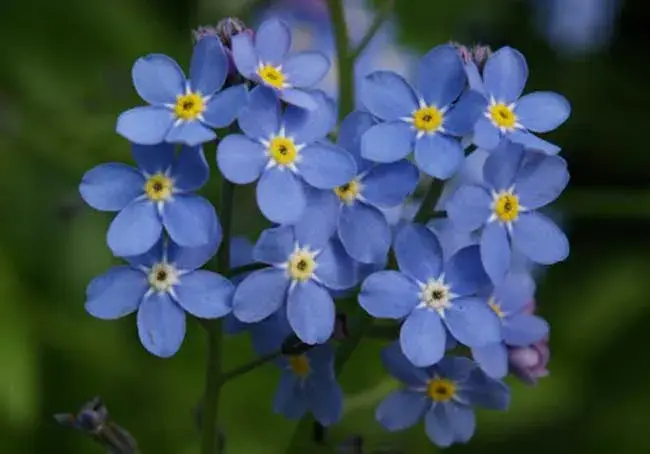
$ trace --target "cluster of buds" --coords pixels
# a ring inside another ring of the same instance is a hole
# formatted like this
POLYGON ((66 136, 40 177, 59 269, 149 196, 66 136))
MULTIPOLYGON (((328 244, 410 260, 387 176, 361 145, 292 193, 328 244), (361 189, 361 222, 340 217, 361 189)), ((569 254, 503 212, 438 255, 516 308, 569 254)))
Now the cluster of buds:
MULTIPOLYGON (((549 374, 547 367, 548 362, 550 358, 550 351, 548 343, 548 338, 544 338, 536 343, 525 347, 513 347, 509 348, 509 361, 511 371, 520 379, 526 383, 532 385, 536 384, 538 379, 545 377, 549 374)), ((527 307, 526 312, 530 314, 534 313, 536 308, 536 304, 533 300, 527 307)))
POLYGON ((236 75, 237 73, 232 55, 232 37, 242 33, 248 34, 253 36, 253 30, 246 27, 245 23, 241 19, 229 17, 220 21, 215 25, 200 26, 196 29, 192 31, 192 39, 196 43, 205 37, 210 36, 219 38, 223 45, 229 60, 229 69, 228 73, 229 77, 236 75))

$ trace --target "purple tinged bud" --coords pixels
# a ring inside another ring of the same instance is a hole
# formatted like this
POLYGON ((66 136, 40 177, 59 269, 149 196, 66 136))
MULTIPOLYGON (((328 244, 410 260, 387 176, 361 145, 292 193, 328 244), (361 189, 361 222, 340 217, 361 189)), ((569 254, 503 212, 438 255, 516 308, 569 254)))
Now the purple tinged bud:
POLYGON ((544 339, 528 347, 518 347, 509 349, 509 361, 511 372, 525 383, 531 385, 536 385, 539 378, 546 377, 549 373, 547 366, 550 356, 550 352, 547 339, 544 339))
POLYGON ((470 46, 466 46, 456 42, 450 42, 457 49, 462 60, 465 65, 472 63, 474 63, 481 72, 488 58, 492 55, 492 49, 488 46, 477 44, 470 46))
POLYGON ((223 44, 229 61, 228 77, 236 76, 237 73, 231 51, 232 37, 241 33, 249 34, 252 38, 254 31, 246 27, 245 23, 241 19, 229 17, 220 21, 214 26, 201 26, 192 32, 193 38, 195 43, 207 36, 218 37, 223 44))

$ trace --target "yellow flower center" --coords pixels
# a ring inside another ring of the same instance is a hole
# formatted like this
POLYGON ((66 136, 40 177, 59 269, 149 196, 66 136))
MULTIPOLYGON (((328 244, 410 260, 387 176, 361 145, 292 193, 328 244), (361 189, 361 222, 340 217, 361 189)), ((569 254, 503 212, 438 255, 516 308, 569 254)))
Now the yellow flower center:
POLYGON ((175 268, 166 263, 158 263, 153 266, 150 271, 148 277, 148 281, 152 289, 159 292, 165 292, 170 290, 172 286, 178 283, 178 274, 175 268))
POLYGON ((343 203, 350 204, 355 201, 361 190, 361 186, 358 180, 351 180, 351 181, 343 185, 334 188, 335 193, 343 203))
POLYGON ((297 376, 303 378, 307 376, 310 372, 310 368, 309 359, 303 354, 301 355, 292 355, 288 357, 288 361, 292 372, 297 376))
POLYGON ((491 297, 488 302, 488 304, 492 310, 496 313, 499 318, 503 318, 505 315, 499 303, 497 303, 494 297, 491 297))
POLYGON ((288 263, 288 271, 291 278, 298 281, 306 281, 312 278, 317 265, 315 258, 315 253, 305 249, 298 249, 290 256, 288 263))
POLYGON ((152 176, 146 181, 144 190, 147 197, 152 201, 163 201, 168 199, 171 197, 173 188, 173 183, 171 179, 161 173, 159 173, 152 176))
POLYGON ((190 93, 183 95, 178 95, 174 111, 175 115, 180 119, 185 120, 193 120, 200 116, 205 109, 205 102, 201 95, 194 93, 190 93))
POLYGON ((434 378, 428 382, 427 389, 427 395, 433 400, 437 402, 446 402, 450 400, 455 396, 456 392, 456 384, 452 381, 447 379, 441 378, 434 378))
POLYGON ((498 103, 493 105, 489 107, 489 111, 490 117, 492 121, 497 127, 507 129, 512 129, 516 126, 517 119, 516 115, 510 107, 502 103, 498 103))
POLYGON ((503 222, 511 222, 517 219, 520 209, 518 197, 511 193, 505 192, 498 195, 494 205, 494 213, 499 220, 503 222))
POLYGON ((435 107, 424 107, 416 111, 413 115, 413 124, 418 131, 429 133, 435 132, 442 126, 443 120, 443 113, 435 107))
POLYGON ((277 89, 281 89, 285 87, 285 81, 286 77, 280 69, 271 65, 264 65, 259 68, 257 72, 262 81, 266 84, 277 89))
POLYGON ((277 137, 272 139, 268 148, 269 153, 273 160, 279 165, 287 166, 293 163, 297 159, 298 152, 294 143, 291 139, 284 137, 277 137))

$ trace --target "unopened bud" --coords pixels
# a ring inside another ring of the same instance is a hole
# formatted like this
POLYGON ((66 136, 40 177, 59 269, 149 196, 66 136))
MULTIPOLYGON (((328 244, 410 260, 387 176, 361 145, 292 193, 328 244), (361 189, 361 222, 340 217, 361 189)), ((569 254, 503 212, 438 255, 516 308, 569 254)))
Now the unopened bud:
POLYGON ((492 51, 489 46, 478 44, 471 46, 466 46, 456 42, 450 42, 458 51, 461 58, 465 64, 474 63, 481 72, 488 58, 492 55, 492 51))
POLYGON ((535 385, 538 379, 547 376, 549 373, 547 366, 550 356, 550 350, 548 344, 548 340, 545 339, 526 347, 515 347, 509 349, 509 362, 511 371, 520 379, 527 384, 531 385, 535 385))
POLYGON ((247 28, 244 22, 237 18, 230 17, 220 21, 214 26, 201 26, 191 32, 195 43, 208 36, 217 37, 223 45, 227 55, 229 63, 228 75, 231 77, 237 74, 231 50, 232 42, 232 37, 242 33, 246 33, 253 37, 253 30, 247 28))

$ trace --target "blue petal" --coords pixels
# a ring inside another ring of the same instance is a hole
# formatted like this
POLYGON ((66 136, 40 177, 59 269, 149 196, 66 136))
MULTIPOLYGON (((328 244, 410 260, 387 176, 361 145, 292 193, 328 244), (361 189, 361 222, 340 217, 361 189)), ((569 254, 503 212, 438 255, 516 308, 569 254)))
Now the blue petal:
POLYGON ((448 413, 451 420, 455 436, 455 442, 466 443, 472 438, 476 430, 476 419, 475 414, 472 408, 468 406, 454 405, 448 405, 447 408, 448 413))
POLYGON ((380 163, 391 163, 404 158, 410 154, 413 148, 416 135, 409 124, 403 121, 393 121, 395 122, 383 123, 374 126, 364 133, 361 139, 361 154, 363 158, 380 163))
POLYGON ((306 395, 310 409, 313 414, 315 419, 322 425, 327 427, 340 421, 343 413, 343 393, 335 378, 323 378, 319 377, 307 382, 307 391, 306 395))
POLYGON ((479 365, 483 371, 491 377, 496 378, 502 378, 506 376, 508 372, 508 355, 507 348, 501 343, 495 343, 483 347, 479 347, 471 349, 473 358, 479 365))
POLYGON ((415 387, 421 387, 425 386, 429 378, 425 370, 414 366, 406 357, 403 352, 399 343, 395 341, 381 351, 381 359, 383 365, 391 375, 399 380, 408 386, 415 387))
POLYGON ((515 247, 523 253, 534 262, 545 265, 549 265, 562 261, 568 257, 569 253, 569 245, 567 237, 557 225, 543 215, 535 212, 523 213, 513 225, 512 239, 515 247))
POLYGON ((509 407, 510 393, 508 386, 501 381, 492 378, 488 376, 480 369, 476 369, 472 374, 462 393, 463 397, 471 405, 494 410, 505 410, 509 407))
POLYGON ((430 403, 430 401, 424 393, 404 390, 395 391, 385 398, 376 409, 375 416, 376 420, 385 428, 390 431, 398 431, 406 429, 416 424, 423 416, 430 403))
POLYGON ((361 139, 364 133, 377 123, 370 113, 357 110, 347 115, 340 125, 338 133, 337 144, 352 154, 357 164, 358 172, 362 173, 372 166, 373 163, 361 157, 361 139))
POLYGON ((492 199, 486 190, 479 186, 471 185, 467 185, 459 188, 448 201, 445 207, 450 220, 454 227, 460 231, 469 232, 477 229, 486 223, 490 217, 492 199))
POLYGON ((281 122, 281 107, 279 99, 273 90, 264 86, 258 86, 250 92, 248 104, 242 108, 238 116, 238 124, 242 131, 249 137, 253 139, 267 139, 279 131, 281 122))
POLYGON ((141 98, 150 104, 154 105, 175 104, 177 95, 181 94, 185 92, 185 77, 182 70, 176 62, 168 56, 161 54, 151 54, 136 60, 132 68, 132 80, 136 91, 141 98))
POLYGON ((394 242, 394 250, 400 270, 412 278, 425 284, 429 278, 437 279, 440 275, 442 271, 442 251, 438 240, 434 234, 430 230, 423 226, 418 224, 408 224, 401 229, 397 235, 394 242))
POLYGON ((293 333, 286 316, 286 310, 280 310, 260 322, 250 325, 250 334, 254 350, 260 355, 264 355, 278 350, 286 338, 293 333))
POLYGON ((212 140, 216 138, 216 133, 198 121, 184 121, 173 126, 168 132, 165 138, 166 142, 184 144, 190 146, 195 146, 212 140))
POLYGON ((134 256, 122 257, 121 258, 128 262, 133 268, 142 269, 142 267, 149 268, 160 262, 164 256, 166 244, 166 238, 161 237, 151 249, 142 254, 134 256))
POLYGON ((447 106, 458 98, 466 84, 467 79, 459 53, 452 45, 440 45, 435 47, 422 57, 419 64, 418 76, 419 76, 418 88, 428 106, 432 105, 442 108, 447 106))
POLYGON ((523 91, 528 77, 528 67, 524 56, 518 51, 509 47, 503 47, 491 56, 486 63, 483 73, 486 91, 495 98, 497 102, 511 103, 518 99, 523 91))
POLYGON ((415 160, 418 166, 422 171, 435 178, 445 180, 454 175, 459 168, 464 158, 464 152, 459 140, 443 134, 436 134, 432 135, 425 135, 415 141, 415 160))
POLYGON ((235 335, 245 331, 249 328, 250 324, 248 324, 241 322, 231 313, 224 317, 223 322, 223 328, 224 332, 228 335, 235 335))
POLYGON ((299 339, 309 345, 325 343, 330 337, 334 329, 335 311, 334 301, 326 289, 312 280, 298 283, 289 292, 287 303, 287 316, 290 324, 299 339))
POLYGON ((446 338, 447 334, 439 315, 436 311, 428 308, 419 308, 412 311, 402 326, 400 332, 400 343, 402 350, 407 358, 417 367, 424 367, 432 365, 441 360, 446 350, 446 338))
POLYGON ((495 284, 501 283, 510 269, 511 261, 511 248, 506 229, 504 225, 499 222, 491 222, 485 228, 481 236, 480 243, 481 259, 486 272, 495 284))
POLYGON ((504 140, 490 155, 486 160, 483 169, 483 177, 486 183, 492 187, 495 191, 507 190, 513 185, 518 172, 522 165, 525 156, 523 147, 517 144, 504 140))
POLYGON ((108 272, 97 277, 87 286, 87 300, 85 304, 86 311, 94 317, 106 320, 117 319, 130 314, 136 310, 149 286, 146 275, 142 272, 127 266, 112 267, 108 272))
POLYGON ((258 63, 259 63, 259 58, 253 44, 253 38, 247 33, 240 33, 232 37, 231 42, 233 60, 237 69, 242 76, 249 79, 255 75, 258 63))
POLYGON ((566 121, 570 115, 571 111, 571 107, 567 99, 557 93, 540 91, 528 94, 520 98, 515 108, 515 112, 519 122, 527 129, 531 131, 540 133, 551 131, 555 129, 566 121))
POLYGON ((253 250, 253 257, 255 261, 275 265, 282 264, 286 262, 293 251, 296 240, 292 228, 288 226, 283 226, 264 230, 257 241, 253 250))
POLYGON ((258 179, 269 159, 262 144, 254 141, 243 135, 237 134, 233 134, 227 136, 219 142, 217 150, 217 162, 219 169, 225 178, 234 183, 239 184, 248 184, 258 179))
POLYGON ((274 412, 281 414, 289 419, 299 419, 307 412, 307 401, 301 391, 302 387, 301 383, 296 379, 292 372, 286 370, 282 375, 274 397, 273 406, 274 412))
POLYGON ((90 170, 83 176, 79 189, 81 195, 85 202, 92 207, 98 210, 105 211, 118 211, 124 208, 136 198, 142 194, 145 181, 142 175, 132 167, 119 163, 109 163, 97 166, 90 170))
POLYGON ((382 208, 394 207, 403 203, 405 198, 413 193, 419 180, 419 173, 417 168, 410 162, 406 160, 402 160, 394 163, 386 164, 380 164, 372 168, 362 180, 362 195, 369 203, 382 208))
POLYGON ((289 280, 285 275, 284 271, 273 268, 269 268, 256 271, 247 276, 238 286, 235 291, 233 298, 233 313, 239 320, 248 323, 258 322, 266 318, 281 308, 286 299, 289 285, 289 280))
POLYGON ((116 132, 128 140, 133 143, 144 145, 156 145, 163 141, 172 126, 174 122, 174 116, 171 110, 165 107, 155 107, 145 106, 131 109, 122 113, 118 118, 116 126, 116 132))
POLYGON ((512 141, 523 145, 530 150, 535 150, 543 152, 549 155, 554 155, 560 152, 561 148, 554 144, 539 138, 533 134, 529 132, 521 130, 516 130, 508 134, 508 138, 512 141))
POLYGON ((519 203, 529 210, 533 210, 544 206, 555 200, 562 192, 566 187, 569 181, 569 175, 566 161, 558 156, 548 156, 541 153, 531 153, 528 155, 534 157, 524 166, 515 182, 516 193, 519 198, 519 203))
POLYGON ((153 145, 145 145, 131 144, 131 149, 132 155, 139 169, 148 174, 152 175, 158 173, 164 173, 170 168, 174 160, 175 154, 175 149, 174 144, 164 143, 153 145))
POLYGON ((152 248, 160 238, 162 231, 162 224, 154 204, 148 201, 141 200, 133 202, 120 211, 111 224, 107 233, 107 239, 108 245, 115 256, 122 257, 136 256, 146 252, 152 248))
POLYGON ((183 146, 171 169, 170 175, 174 181, 174 188, 183 191, 195 191, 202 187, 208 181, 209 175, 209 167, 202 147, 189 147, 183 146))
POLYGON ((503 336, 504 340, 508 345, 520 347, 526 347, 540 341, 548 336, 549 332, 549 325, 545 320, 538 316, 526 314, 519 314, 507 320, 503 327, 503 336))
POLYGON ((261 60, 266 64, 278 65, 282 64, 291 46, 291 33, 289 27, 284 22, 274 18, 263 21, 255 33, 255 48, 261 60))
POLYGON ((272 222, 283 224, 291 224, 297 222, 301 217, 306 205, 306 198, 302 182, 290 171, 285 169, 280 169, 276 167, 263 172, 256 189, 257 203, 263 215, 272 222))
POLYGON ((446 133, 459 137, 471 134, 477 121, 485 110, 487 106, 487 101, 483 95, 475 91, 469 91, 462 95, 458 102, 445 114, 443 125, 446 133))
POLYGON ((458 231, 452 222, 447 218, 431 219, 427 224, 427 227, 435 233, 438 238, 442 248, 444 261, 448 259, 461 249, 478 243, 478 238, 475 232, 470 232, 458 231))
POLYGON ((167 259, 179 269, 186 271, 197 269, 201 267, 216 254, 218 248, 221 242, 222 236, 222 230, 217 218, 213 218, 213 223, 210 227, 209 240, 205 245, 197 247, 182 247, 171 241, 168 242, 167 259))
POLYGON ((320 384, 324 384, 323 381, 317 378, 323 378, 325 379, 334 377, 334 350, 331 344, 323 344, 314 347, 305 353, 310 361, 311 370, 319 374, 321 377, 315 377, 320 384))
POLYGON ((285 102, 290 105, 300 107, 309 110, 313 110, 318 108, 318 97, 311 93, 301 89, 284 88, 280 93, 280 98, 285 102))
POLYGON ((284 63, 282 68, 287 78, 287 82, 292 86, 300 88, 310 87, 316 84, 322 80, 330 69, 330 61, 325 55, 319 52, 309 51, 311 52, 299 52, 288 57, 284 63))
MULTIPOLYGON (((477 365, 473 361, 466 357, 462 356, 455 356, 447 355, 437 364, 430 369, 433 373, 452 380, 459 383, 464 382, 470 379, 473 372, 477 369, 477 365)), ((447 337, 452 337, 451 335, 447 337)))
POLYGON ((198 247, 206 245, 210 242, 212 229, 217 219, 216 211, 210 202, 202 197, 188 194, 186 195, 178 194, 170 201, 165 204, 162 215, 163 223, 169 235, 174 242, 183 247, 198 247))
POLYGON ((139 336, 142 344, 148 351, 157 356, 165 358, 173 356, 179 349, 185 337, 186 327, 185 313, 171 298, 167 293, 154 292, 142 301, 137 316, 137 324, 139 336))
POLYGON ((222 317, 231 312, 232 296, 234 292, 234 286, 229 280, 218 274, 207 270, 199 270, 188 273, 182 276, 178 285, 173 288, 177 296, 176 300, 183 309, 196 317, 207 319, 218 318, 222 317))
POLYGON ((297 165, 300 173, 306 182, 315 188, 324 189, 331 189, 344 184, 353 179, 356 175, 357 170, 355 161, 349 153, 335 145, 327 143, 314 143, 304 148, 300 153, 302 159, 297 165))
POLYGON ((243 236, 235 236, 231 238, 230 245, 230 268, 236 268, 248 265, 254 263, 253 254, 254 246, 249 239, 243 236))
POLYGON ((494 289, 494 296, 503 311, 508 315, 519 312, 533 300, 535 292, 535 282, 532 277, 528 272, 521 271, 509 272, 504 281, 494 289))
POLYGON ((400 319, 404 318, 412 311, 419 301, 418 295, 420 291, 419 287, 413 281, 403 274, 399 272, 391 270, 386 270, 374 273, 367 277, 363 283, 358 298, 359 303, 362 308, 372 316, 377 318, 400 319))
POLYGON ((355 286, 359 280, 359 265, 348 255, 340 242, 331 240, 321 251, 317 258, 318 267, 316 270, 316 276, 326 287, 332 290, 346 290, 355 286))
POLYGON ((365 77, 360 84, 360 98, 363 104, 370 113, 379 118, 386 121, 391 121, 411 116, 414 111, 419 107, 418 100, 411 86, 402 77, 395 73, 387 71, 376 71, 365 77))
POLYGON ((464 67, 468 82, 469 89, 479 93, 485 96, 485 89, 482 77, 478 68, 474 61, 470 61, 465 63, 464 67))
POLYGON ((444 312, 444 319, 449 330, 454 337, 461 343, 472 348, 480 347, 501 341, 501 324, 499 318, 484 300, 477 298, 462 297, 453 300, 450 307, 444 312))
POLYGON ((210 96, 221 89, 226 79, 228 68, 228 58, 221 42, 217 37, 207 36, 199 40, 194 47, 190 65, 190 83, 192 91, 199 93, 204 96, 210 96))
POLYGON ((433 443, 440 447, 447 447, 453 444, 455 436, 451 421, 447 409, 452 405, 439 404, 432 406, 425 416, 425 430, 428 437, 433 443))
POLYGON ((490 280, 483 267, 481 258, 479 245, 472 245, 461 249, 454 254, 445 265, 445 281, 451 284, 452 293, 459 295, 468 295, 473 294, 483 288, 489 286, 490 280))
POLYGON ((320 190, 312 188, 306 188, 307 202, 305 209, 300 220, 294 225, 296 237, 301 244, 308 244, 314 247, 319 247, 327 243, 336 231, 339 219, 340 201, 333 191, 329 190, 320 190))
POLYGON ((246 85, 241 84, 239 85, 231 86, 224 90, 214 95, 207 103, 206 109, 203 113, 203 118, 206 124, 214 128, 224 128, 232 124, 248 101, 248 91, 246 85))
POLYGON ((311 94, 318 100, 318 104, 316 108, 312 110, 307 110, 293 106, 288 106, 285 110, 282 120, 287 136, 292 137, 296 144, 307 144, 325 138, 328 133, 333 130, 336 124, 336 107, 332 99, 328 97, 322 92, 315 91, 311 94))
POLYGON ((491 121, 481 115, 474 126, 474 132, 473 141, 478 147, 487 150, 491 150, 497 147, 501 140, 501 134, 498 128, 493 125, 491 121))
POLYGON ((383 214, 377 209, 363 203, 356 203, 351 206, 343 206, 338 227, 339 237, 349 255, 357 261, 364 263, 377 263, 385 260, 390 246, 392 237, 390 228, 383 214))

